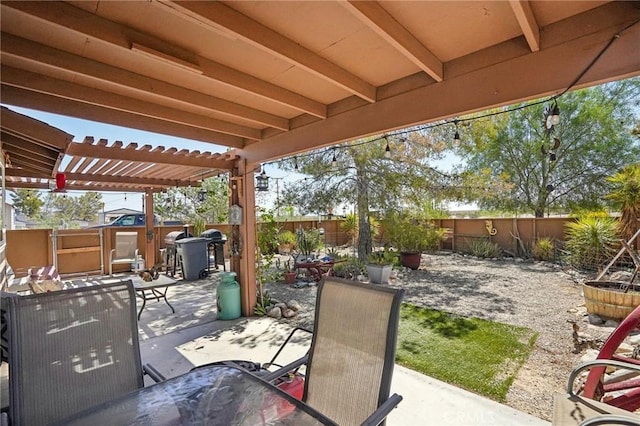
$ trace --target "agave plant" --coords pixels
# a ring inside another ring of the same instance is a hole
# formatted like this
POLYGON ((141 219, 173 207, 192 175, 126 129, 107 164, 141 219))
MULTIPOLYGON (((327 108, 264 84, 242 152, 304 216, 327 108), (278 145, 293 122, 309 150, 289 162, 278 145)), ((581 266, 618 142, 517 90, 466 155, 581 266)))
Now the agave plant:
POLYGON ((610 258, 615 251, 619 241, 617 233, 617 221, 611 217, 596 215, 589 215, 578 218, 575 222, 568 222, 565 227, 567 238, 565 247, 568 253, 568 259, 571 264, 577 267, 595 270, 604 265, 610 258))
POLYGON ((622 215, 619 224, 619 229, 620 235, 624 240, 629 240, 636 230, 640 216, 640 163, 629 165, 616 174, 607 179, 612 186, 612 190, 607 196, 613 203, 614 207, 619 209, 622 215))

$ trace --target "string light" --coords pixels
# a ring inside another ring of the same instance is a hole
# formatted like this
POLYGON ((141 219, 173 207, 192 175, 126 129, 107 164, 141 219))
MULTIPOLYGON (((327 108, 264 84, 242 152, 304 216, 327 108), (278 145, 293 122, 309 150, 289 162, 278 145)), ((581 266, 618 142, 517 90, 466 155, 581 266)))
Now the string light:
POLYGON ((391 156, 391 152, 389 144, 389 140, 388 140, 385 135, 386 145, 385 151, 384 153, 384 157, 386 158, 390 158, 391 156))
POLYGON ((337 162, 336 153, 336 149, 338 148, 333 148, 332 165, 335 165, 337 162))
POLYGON ((295 156, 294 159, 294 170, 298 171, 298 169, 299 169, 297 156, 295 156))

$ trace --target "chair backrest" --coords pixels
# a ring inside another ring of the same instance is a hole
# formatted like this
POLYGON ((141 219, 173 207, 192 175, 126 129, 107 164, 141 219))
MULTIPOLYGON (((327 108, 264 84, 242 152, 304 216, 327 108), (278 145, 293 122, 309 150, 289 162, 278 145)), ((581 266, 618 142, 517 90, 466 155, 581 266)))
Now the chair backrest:
POLYGON ((304 401, 341 425, 360 424, 388 399, 395 359, 399 313, 404 290, 378 285, 367 284, 326 276, 318 286, 315 316, 315 325, 306 373, 304 401))
POLYGON ((13 425, 38 425, 56 422, 84 409, 107 401, 143 386, 143 375, 139 349, 134 287, 131 280, 116 283, 22 296, 9 297, 6 301, 9 331, 9 416, 13 425))
POLYGON ((115 254, 114 259, 135 259, 136 255, 137 247, 137 242, 138 236, 137 232, 124 232, 120 231, 115 233, 115 254))

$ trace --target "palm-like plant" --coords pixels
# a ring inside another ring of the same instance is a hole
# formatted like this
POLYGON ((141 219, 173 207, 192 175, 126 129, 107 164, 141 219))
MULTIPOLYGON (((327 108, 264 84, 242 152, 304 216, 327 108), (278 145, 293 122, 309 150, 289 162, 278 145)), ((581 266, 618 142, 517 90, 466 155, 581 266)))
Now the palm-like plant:
POLYGON ((611 257, 618 245, 618 236, 616 230, 616 220, 607 216, 594 214, 578 218, 576 222, 570 222, 565 225, 565 230, 567 237, 565 248, 567 249, 569 262, 576 267, 596 270, 605 264, 611 257))
POLYGON ((612 186, 612 190, 606 197, 613 202, 614 207, 619 209, 622 214, 619 224, 619 229, 620 235, 624 240, 629 240, 636 230, 640 216, 640 162, 626 166, 619 172, 607 179, 612 186))

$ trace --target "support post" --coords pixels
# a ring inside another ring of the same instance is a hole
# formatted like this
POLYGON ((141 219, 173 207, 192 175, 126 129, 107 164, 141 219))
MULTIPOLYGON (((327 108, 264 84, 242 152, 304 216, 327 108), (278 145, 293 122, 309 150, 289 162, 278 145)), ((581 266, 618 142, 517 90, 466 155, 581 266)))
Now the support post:
POLYGON ((144 196, 145 224, 145 240, 146 244, 145 255, 145 268, 151 268, 156 262, 156 253, 154 233, 154 225, 153 192, 151 188, 146 188, 144 196))

